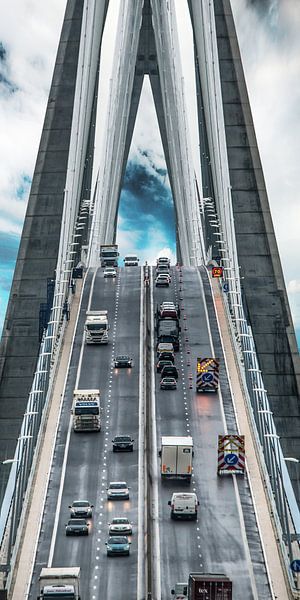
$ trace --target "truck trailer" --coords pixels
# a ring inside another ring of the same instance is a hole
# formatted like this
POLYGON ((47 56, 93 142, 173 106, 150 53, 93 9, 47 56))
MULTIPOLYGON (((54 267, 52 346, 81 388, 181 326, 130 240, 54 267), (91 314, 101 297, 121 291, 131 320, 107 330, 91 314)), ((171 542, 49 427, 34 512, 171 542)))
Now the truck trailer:
POLYGON ((101 418, 100 414, 101 410, 100 403, 100 393, 99 389, 89 389, 85 390, 75 389, 73 393, 73 404, 72 408, 73 420, 73 429, 75 432, 84 431, 101 431, 101 418))
POLYGON ((162 479, 184 479, 190 482, 192 473, 193 449, 193 440, 191 436, 177 437, 179 436, 163 436, 161 440, 161 448, 160 452, 161 462, 161 475, 162 479))
POLYGON ((175 600, 232 600, 232 582, 225 574, 199 573, 190 573, 188 583, 177 583, 171 593, 175 600))
POLYGON ((179 336, 180 328, 178 319, 165 318, 157 320, 157 343, 172 343, 175 351, 179 350, 179 336))
POLYGON ((100 310, 98 311, 86 311, 85 332, 85 340, 87 344, 93 343, 96 344, 107 344, 109 340, 108 335, 109 328, 108 315, 108 310, 100 310))
POLYGON ((118 249, 118 245, 101 245, 100 248, 100 259, 101 267, 111 266, 112 267, 118 267, 118 260, 119 254, 118 249))
POLYGON ((39 595, 37 596, 37 600, 80 600, 80 567, 56 567, 52 568, 42 568, 39 578, 39 595))

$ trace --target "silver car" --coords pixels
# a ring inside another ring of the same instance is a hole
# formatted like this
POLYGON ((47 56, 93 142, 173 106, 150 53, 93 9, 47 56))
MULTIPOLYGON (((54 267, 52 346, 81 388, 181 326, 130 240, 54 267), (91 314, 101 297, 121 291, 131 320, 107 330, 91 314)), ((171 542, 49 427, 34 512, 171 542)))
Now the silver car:
POLYGON ((111 523, 107 524, 109 525, 109 535, 132 535, 132 525, 127 517, 116 517, 112 519, 111 523))
POLYGON ((107 489, 107 496, 108 500, 112 500, 117 499, 125 500, 129 499, 129 487, 128 487, 126 482, 110 482, 109 486, 107 489))

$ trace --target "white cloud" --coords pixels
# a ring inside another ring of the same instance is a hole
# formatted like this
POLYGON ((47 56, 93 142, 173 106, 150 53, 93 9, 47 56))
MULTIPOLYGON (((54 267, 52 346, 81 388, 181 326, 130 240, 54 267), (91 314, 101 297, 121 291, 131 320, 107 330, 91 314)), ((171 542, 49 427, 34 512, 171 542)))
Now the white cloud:
POLYGON ((21 233, 28 195, 26 192, 23 199, 17 199, 17 191, 24 175, 32 176, 38 148, 55 58, 66 1, 53 0, 49 3, 42 3, 38 0, 11 0, 1 8, 0 36, 5 52, 4 68, 6 77, 16 91, 10 94, 3 85, 0 92, 0 129, 1 133, 0 156, 0 210, 2 214, 0 221, 0 230, 21 233))
MULTIPOLYGON (((300 253, 299 235, 300 213, 300 172, 298 162, 300 151, 300 38, 299 34, 300 20, 299 3, 295 0, 286 0, 273 5, 272 14, 263 16, 261 11, 248 6, 246 0, 232 0, 236 24, 258 144, 264 171, 274 226, 286 282, 296 280, 300 253), (253 43, 253 32, 255 32, 255 43, 253 43)), ((291 296, 291 284, 288 289, 293 317, 296 322, 295 303, 291 296)))
POLYGON ((288 286, 287 287, 289 294, 300 294, 300 280, 292 280, 288 282, 288 286))

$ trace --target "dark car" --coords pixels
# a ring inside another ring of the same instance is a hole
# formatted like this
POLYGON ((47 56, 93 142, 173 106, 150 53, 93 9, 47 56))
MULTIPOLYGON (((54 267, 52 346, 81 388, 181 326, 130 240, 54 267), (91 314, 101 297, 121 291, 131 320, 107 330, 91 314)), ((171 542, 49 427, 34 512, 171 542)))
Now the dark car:
POLYGON ((79 500, 77 501, 73 501, 72 505, 69 506, 70 510, 70 517, 73 518, 84 518, 82 517, 91 518, 92 516, 92 510, 93 506, 89 501, 83 500, 79 500))
POLYGON ((161 352, 158 357, 158 361, 168 361, 172 363, 173 364, 175 359, 174 354, 173 352, 161 352))
POLYGON ((133 444, 134 440, 128 435, 116 435, 112 441, 113 445, 113 450, 114 452, 119 451, 133 451, 133 444))
POLYGON ((166 377, 160 380, 160 389, 165 390, 172 390, 177 389, 177 383, 175 378, 173 377, 166 377))
POLYGON ((113 536, 109 537, 107 542, 105 542, 105 543, 107 547, 107 556, 120 555, 125 555, 129 556, 130 552, 130 543, 127 537, 128 536, 113 536))
POLYGON ((174 377, 177 381, 179 374, 178 376, 178 371, 175 365, 171 364, 171 365, 165 365, 161 371, 161 377, 162 379, 166 377, 174 377))
POLYGON ((88 535, 89 531, 88 524, 85 519, 70 519, 66 525, 66 536, 75 535, 88 535))
POLYGON ((120 368, 124 367, 127 368, 131 368, 133 365, 133 361, 131 357, 126 355, 118 355, 120 356, 116 356, 114 360, 114 364, 115 368, 120 368))
POLYGON ((156 363, 156 368, 157 372, 161 372, 164 367, 167 366, 172 366, 173 364, 171 360, 167 360, 163 359, 164 360, 158 360, 157 365, 156 363))

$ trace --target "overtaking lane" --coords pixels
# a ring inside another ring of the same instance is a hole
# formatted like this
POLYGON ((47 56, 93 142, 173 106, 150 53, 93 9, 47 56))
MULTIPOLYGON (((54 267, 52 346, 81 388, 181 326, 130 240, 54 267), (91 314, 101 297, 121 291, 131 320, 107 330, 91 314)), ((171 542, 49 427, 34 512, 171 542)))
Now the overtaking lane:
POLYGON ((140 269, 135 269, 120 270, 118 290, 116 281, 103 279, 103 273, 99 270, 95 284, 91 309, 108 309, 112 326, 110 332, 111 343, 106 346, 86 346, 84 350, 80 380, 80 387, 84 389, 98 387, 101 391, 103 411, 103 427, 100 434, 71 434, 71 439, 63 501, 63 505, 67 506, 79 493, 74 496, 74 491, 79 489, 80 493, 92 501, 95 506, 90 536, 85 539, 65 538, 63 525, 64 521, 63 511, 60 520, 59 534, 54 557, 54 565, 77 564, 81 565, 83 590, 89 590, 89 598, 97 598, 100 591, 108 599, 113 598, 117 600, 122 598, 122 581, 132 595, 136 593, 136 576, 137 550, 135 541, 132 545, 132 552, 130 557, 107 558, 105 543, 107 536, 108 524, 112 516, 127 516, 136 522, 138 485, 137 474, 137 452, 119 455, 112 453, 111 439, 115 434, 129 431, 138 443, 138 421, 139 323, 140 269), (106 502, 106 488, 110 480, 126 480, 131 486, 131 499, 127 502, 106 502), (115 354, 125 352, 133 355, 135 364, 131 372, 112 369, 112 359, 115 354), (129 320, 133 310, 137 318, 129 320))
MULTIPOLYGON (((85 346, 79 383, 81 389, 100 388, 103 408, 101 433, 71 433, 62 500, 52 566, 66 566, 77 565, 81 567, 82 591, 91 599, 99 597, 99 593, 108 599, 122 600, 124 585, 132 598, 136 597, 137 579, 137 542, 136 527, 138 484, 137 468, 139 355, 140 290, 140 269, 120 269, 119 282, 103 279, 103 273, 100 269, 97 274, 90 309, 108 309, 111 324, 110 343, 106 346, 85 346), (107 558, 105 543, 107 538, 108 524, 112 516, 127 515, 135 523, 131 557, 107 558), (87 497, 95 506, 89 537, 85 538, 66 538, 64 525, 69 515, 68 506, 73 500, 87 497), (123 479, 132 485, 130 502, 106 502, 107 481, 123 479), (134 453, 120 455, 111 453, 111 440, 114 434, 130 432, 136 441, 134 453), (117 371, 112 368, 112 358, 117 353, 131 354, 134 359, 134 367, 131 372, 125 369, 117 371)), ((68 391, 70 411, 70 397, 75 386, 74 373, 78 365, 78 347, 70 366, 73 384, 68 391)), ((54 505, 58 492, 59 482, 56 475, 54 484, 50 483, 49 494, 54 505)), ((81 330, 77 332, 75 342, 76 347, 82 338, 84 319, 81 314, 81 330)), ((50 547, 42 532, 40 549, 50 547)), ((49 559, 44 553, 44 562, 36 565, 36 575, 49 559)), ((36 578, 30 596, 36 598, 36 578)), ((60 452, 62 448, 56 448, 56 452, 60 452)), ((87 307, 85 303, 84 316, 87 307)))

